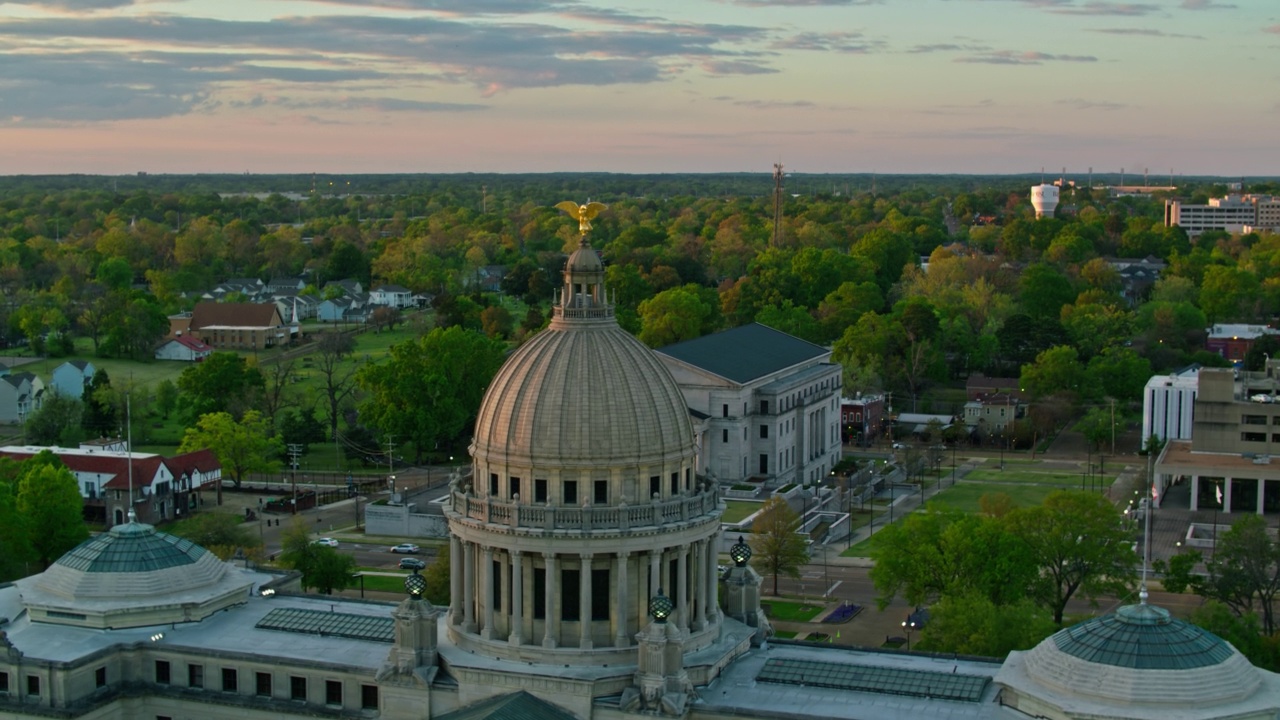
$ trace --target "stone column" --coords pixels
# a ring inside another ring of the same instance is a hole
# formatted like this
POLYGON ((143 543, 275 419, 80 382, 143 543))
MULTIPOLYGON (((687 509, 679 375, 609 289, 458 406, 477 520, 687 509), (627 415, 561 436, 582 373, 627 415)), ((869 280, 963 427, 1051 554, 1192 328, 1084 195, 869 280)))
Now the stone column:
POLYGON ((480 577, 481 599, 484 609, 483 627, 481 629, 481 638, 486 639, 492 639, 493 635, 495 592, 493 585, 493 573, 492 569, 493 557, 493 548, 485 545, 482 549, 482 565, 480 569, 480 577))
POLYGON ((688 561, 690 549, 686 546, 679 549, 677 557, 677 577, 678 591, 676 595, 677 601, 677 624, 682 629, 687 629, 690 621, 689 604, 688 561))
POLYGON ((1194 512, 1198 510, 1198 498, 1199 492, 1200 476, 1197 474, 1191 476, 1191 489, 1190 510, 1194 512))
POLYGON ((1256 513, 1263 516, 1266 483, 1266 479, 1260 476, 1257 480, 1257 492, 1256 513))
POLYGON ((1229 477, 1224 478, 1223 514, 1229 514, 1232 510, 1232 492, 1233 478, 1229 477))
POLYGON ((650 552, 650 579, 649 596, 655 596, 662 585, 661 571, 660 567, 663 553, 661 549, 650 552))
POLYGON ((615 557, 615 576, 614 581, 616 609, 614 614, 616 626, 614 636, 614 646, 621 648, 629 646, 628 620, 626 616, 628 611, 627 602, 629 591, 628 582, 629 552, 620 552, 615 557))
POLYGON ((545 571, 545 611, 543 647, 548 648, 555 648, 558 642, 559 628, 558 614, 555 602, 558 592, 559 578, 555 553, 544 553, 545 571))
POLYGON ((511 610, 510 615, 511 619, 510 632, 508 638, 508 642, 513 645, 521 645, 523 641, 523 586, 524 564, 522 551, 516 550, 511 553, 511 610))
POLYGON ((707 618, 710 625, 720 622, 721 616, 718 599, 719 582, 720 574, 718 567, 718 554, 717 550, 720 544, 719 539, 722 531, 718 530, 708 539, 707 555, 708 561, 708 574, 706 580, 708 585, 707 600, 707 618))
POLYGON ((592 614, 591 610, 592 596, 592 563, 593 555, 589 553, 580 553, 579 600, 579 615, 580 637, 579 648, 584 649, 589 649, 593 647, 592 638, 592 614))
POLYGON ((706 549, 710 544, 708 540, 702 540, 695 543, 695 566, 694 577, 695 629, 702 630, 707 626, 707 588, 708 566, 706 549))
POLYGON ((463 580, 464 594, 464 619, 463 628, 465 632, 472 633, 476 632, 475 611, 474 605, 475 597, 475 580, 474 576, 475 546, 473 542, 465 542, 464 547, 463 580))
POLYGON ((452 535, 450 545, 451 597, 449 619, 452 624, 459 624, 464 605, 463 592, 464 585, 462 576, 464 563, 461 538, 452 535))

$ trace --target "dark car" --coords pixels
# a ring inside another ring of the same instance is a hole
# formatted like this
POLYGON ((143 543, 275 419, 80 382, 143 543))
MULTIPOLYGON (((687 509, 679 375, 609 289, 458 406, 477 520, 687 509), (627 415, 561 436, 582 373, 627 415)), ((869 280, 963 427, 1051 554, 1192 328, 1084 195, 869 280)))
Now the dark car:
POLYGON ((408 557, 406 558, 402 558, 399 562, 399 569, 423 570, 426 566, 426 562, 417 558, 408 557))

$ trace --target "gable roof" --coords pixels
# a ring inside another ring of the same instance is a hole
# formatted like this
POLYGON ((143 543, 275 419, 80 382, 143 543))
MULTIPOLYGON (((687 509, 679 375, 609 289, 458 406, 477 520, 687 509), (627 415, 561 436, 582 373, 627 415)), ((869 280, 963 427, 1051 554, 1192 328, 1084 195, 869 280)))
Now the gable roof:
POLYGON ((709 372, 737 383, 742 384, 816 358, 829 354, 828 349, 758 323, 753 323, 735 328, 660 348, 656 352, 709 372))
POLYGON ((229 303, 201 302, 196 305, 192 312, 190 327, 196 329, 211 326, 252 327, 275 327, 281 324, 277 306, 273 303, 229 303))
MULTIPOLYGON (((111 477, 102 487, 108 489, 129 489, 129 463, 123 453, 64 450, 55 452, 61 462, 73 473, 95 473, 111 477)), ((139 456, 135 453, 132 462, 132 479, 135 487, 140 488, 150 483, 155 477, 158 470, 164 464, 164 458, 158 455, 147 455, 139 456)), ((0 452, 0 454, 20 460, 24 460, 33 457, 35 453, 22 450, 7 449, 0 452)))
POLYGON ((221 465, 212 451, 208 449, 202 449, 169 458, 167 462, 171 472, 176 477, 190 474, 194 471, 205 473, 221 469, 221 465))
POLYGON ((525 691, 521 691, 510 694, 489 698, 464 708, 439 716, 439 720, 576 720, 574 715, 525 691))
POLYGON ((175 342, 186 347, 195 352, 212 352, 213 348, 198 339, 188 335, 179 335, 169 342, 175 342))
POLYGON ((411 292, 409 289, 399 285, 391 284, 385 284, 375 288, 373 292, 381 293, 402 294, 411 292))

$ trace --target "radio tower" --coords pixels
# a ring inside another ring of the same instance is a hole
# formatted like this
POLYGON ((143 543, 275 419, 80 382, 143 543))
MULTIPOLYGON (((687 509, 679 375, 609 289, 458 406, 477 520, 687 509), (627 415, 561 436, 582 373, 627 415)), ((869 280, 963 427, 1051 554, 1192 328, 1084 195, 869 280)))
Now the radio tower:
POLYGON ((772 242, 772 247, 779 247, 781 236, 782 206, 783 188, 782 182, 784 177, 783 164, 779 162, 774 164, 773 178, 775 183, 774 194, 774 224, 772 242))

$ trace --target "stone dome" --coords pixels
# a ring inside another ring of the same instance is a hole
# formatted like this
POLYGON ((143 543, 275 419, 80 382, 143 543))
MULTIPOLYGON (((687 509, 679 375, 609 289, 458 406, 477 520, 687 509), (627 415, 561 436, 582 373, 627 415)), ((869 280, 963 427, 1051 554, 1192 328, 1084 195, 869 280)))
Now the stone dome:
POLYGON ((566 271, 573 273, 603 273, 603 265, 597 252, 583 238, 578 249, 570 255, 566 263, 566 271))
POLYGON ((1215 634, 1171 616, 1166 609, 1144 604, 1125 606, 1113 613, 1062 629, 1026 653, 1012 653, 995 679, 1009 690, 1004 699, 1024 712, 1047 717, 1072 717, 1082 713, 1098 717, 1164 717, 1176 710, 1199 707, 1197 717, 1212 718, 1221 716, 1211 709, 1221 709, 1229 715, 1244 706, 1256 704, 1274 692, 1274 687, 1261 692, 1265 677, 1242 654, 1215 634))
POLYGON ((657 464, 673 457, 694 453, 692 424, 682 393, 669 371, 647 347, 616 325, 611 316, 606 322, 574 321, 571 328, 558 321, 517 350, 496 375, 481 405, 471 454, 483 464, 553 465, 557 467, 604 467, 657 464))
POLYGON ((129 627, 197 620, 235 603, 244 601, 253 582, 240 577, 236 569, 192 541, 156 531, 153 526, 131 521, 85 541, 61 557, 44 572, 30 579, 22 597, 31 614, 42 621, 97 627, 129 627))

